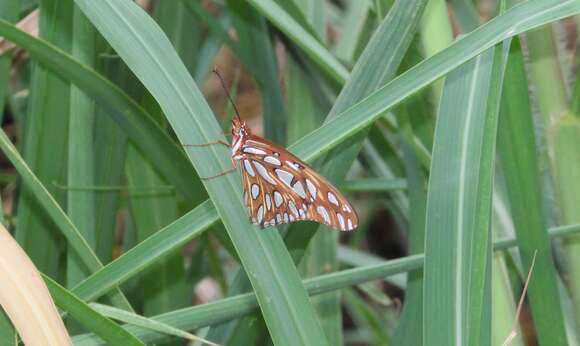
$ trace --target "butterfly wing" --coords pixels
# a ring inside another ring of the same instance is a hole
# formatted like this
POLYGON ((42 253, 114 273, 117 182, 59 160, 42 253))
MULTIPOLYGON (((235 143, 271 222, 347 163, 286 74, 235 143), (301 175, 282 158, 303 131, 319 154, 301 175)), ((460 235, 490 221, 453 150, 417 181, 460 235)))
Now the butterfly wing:
POLYGON ((244 199, 249 211, 251 222, 262 227, 266 227, 301 220, 309 220, 318 222, 343 231, 349 231, 355 229, 358 225, 358 217, 355 210, 345 197, 323 177, 295 156, 277 145, 259 137, 252 135, 244 141, 241 149, 242 155, 240 161, 243 175, 244 199))

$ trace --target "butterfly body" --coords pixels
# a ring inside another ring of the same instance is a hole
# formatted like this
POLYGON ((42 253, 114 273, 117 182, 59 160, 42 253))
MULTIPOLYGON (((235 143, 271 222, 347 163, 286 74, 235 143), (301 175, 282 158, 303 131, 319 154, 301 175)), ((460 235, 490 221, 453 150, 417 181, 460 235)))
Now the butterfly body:
POLYGON ((231 155, 234 163, 239 162, 242 171, 244 194, 244 199, 250 215, 250 221, 262 228, 301 220, 309 220, 321 223, 342 231, 349 231, 355 229, 358 225, 358 217, 353 207, 342 194, 320 175, 298 158, 284 149, 271 142, 252 134, 250 130, 239 117, 234 117, 232 124, 232 130, 231 155))

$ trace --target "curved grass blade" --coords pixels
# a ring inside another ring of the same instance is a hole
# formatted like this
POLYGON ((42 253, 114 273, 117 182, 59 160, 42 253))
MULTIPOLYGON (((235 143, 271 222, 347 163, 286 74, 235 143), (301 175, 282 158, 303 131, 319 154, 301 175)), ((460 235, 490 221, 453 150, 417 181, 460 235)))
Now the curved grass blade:
MULTIPOLYGON (((401 143, 405 170, 408 182, 410 210, 408 238, 410 255, 424 252, 425 246, 425 227, 426 201, 427 197, 425 188, 427 179, 414 149, 414 134, 408 107, 404 108, 399 116, 401 143)), ((404 344, 423 345, 423 330, 416 330, 416 323, 423 320, 423 271, 413 271, 408 274, 407 288, 405 292, 405 299, 398 326, 392 338, 394 344, 404 344)))
POLYGON ((110 318, 118 320, 125 323, 145 328, 161 333, 174 336, 191 341, 198 341, 209 345, 218 346, 219 345, 189 333, 159 322, 142 316, 101 304, 94 303, 90 306, 100 313, 110 318))
POLYGON ((502 104, 502 113, 500 121, 498 148, 506 181, 509 200, 523 265, 527 269, 531 264, 534 252, 538 251, 534 275, 542 280, 532 280, 529 285, 529 300, 540 344, 561 345, 567 344, 559 293, 557 283, 557 276, 545 230, 546 222, 542 206, 535 138, 523 54, 516 39, 513 45, 505 81, 511 86, 505 89, 502 104))
MULTIPOLYGON (((178 58, 165 36, 147 14, 130 0, 111 0, 99 1, 75 0, 79 6, 156 99, 160 105, 181 143, 207 143, 224 138, 220 127, 199 89, 178 58)), ((282 345, 299 343, 328 344, 290 257, 277 231, 261 232, 250 225, 242 199, 238 173, 203 182, 226 228, 252 284, 271 335, 275 343, 282 345)), ((189 148, 188 155, 200 176, 211 176, 228 170, 231 166, 228 149, 221 147, 212 146, 203 148, 189 148)))
MULTIPOLYGON (((67 173, 69 186, 90 186, 95 185, 95 172, 94 163, 95 159, 94 134, 93 129, 95 118, 95 109, 94 102, 83 92, 73 85, 70 91, 70 115, 68 132, 67 173)), ((92 191, 81 191, 70 189, 66 191, 67 196, 67 213, 91 248, 95 251, 97 242, 95 204, 96 193, 92 191)), ((72 55, 81 62, 92 67, 95 63, 95 48, 96 31, 79 9, 73 6, 73 22, 72 55)), ((90 274, 83 265, 82 261, 74 251, 68 251, 67 256, 67 287, 72 287, 90 274)))
MULTIPOLYGON (((255 312, 258 306, 254 293, 248 293, 222 299, 218 301, 175 311, 150 318, 182 330, 190 330, 200 328, 205 326, 219 324, 255 312)), ((383 279, 388 276, 419 269, 424 265, 424 254, 419 254, 401 258, 324 275, 304 280, 304 285, 311 296, 359 284, 370 281, 383 279)), ((164 339, 164 335, 145 329, 133 326, 124 326, 145 342, 156 342, 164 339)), ((548 234, 552 237, 560 237, 574 235, 580 233, 580 224, 552 228, 548 234)), ((96 337, 87 333, 73 338, 74 343, 79 346, 98 345, 96 337)), ((494 242, 494 251, 501 251, 517 245, 517 240, 513 238, 499 240, 494 242)))
POLYGON ((93 332, 109 344, 114 345, 145 345, 132 334, 95 310, 61 286, 57 282, 46 276, 42 276, 56 304, 63 310, 68 312, 73 318, 87 329, 93 332))

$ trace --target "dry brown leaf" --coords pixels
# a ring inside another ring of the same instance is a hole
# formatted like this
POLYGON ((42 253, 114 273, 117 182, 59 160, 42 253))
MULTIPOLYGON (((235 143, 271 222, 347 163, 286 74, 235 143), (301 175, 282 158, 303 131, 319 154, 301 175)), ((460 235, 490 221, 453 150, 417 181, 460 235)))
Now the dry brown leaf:
POLYGON ((72 345, 69 335, 45 284, 33 263, 1 223, 0 226, 0 304, 14 325, 25 345, 29 346, 42 345, 72 345))

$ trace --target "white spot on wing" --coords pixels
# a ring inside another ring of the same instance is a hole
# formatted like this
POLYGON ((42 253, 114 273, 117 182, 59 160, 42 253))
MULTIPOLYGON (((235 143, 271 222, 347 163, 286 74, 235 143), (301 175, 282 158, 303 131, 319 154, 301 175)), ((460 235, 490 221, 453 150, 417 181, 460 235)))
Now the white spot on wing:
POLYGON ((316 199, 317 194, 317 190, 315 185, 308 179, 306 179, 306 182, 307 188, 309 192, 313 199, 313 200, 316 199))
POLYGON ((306 194, 303 186, 301 182, 299 181, 297 182, 296 182, 292 188, 301 198, 306 199, 306 194))
POLYGON ((281 223, 282 221, 282 217, 279 213, 277 214, 276 215, 276 221, 277 223, 281 223))
POLYGON ((272 206, 270 194, 266 193, 265 195, 266 205, 268 211, 271 210, 271 206, 272 206))
POLYGON ((289 218, 288 213, 284 213, 284 223, 288 223, 289 222, 289 218))
POLYGON ((291 187, 291 183, 294 177, 292 174, 288 172, 281 169, 276 169, 275 171, 278 177, 286 184, 290 187, 291 187))
POLYGON ((290 161, 286 161, 286 164, 295 170, 299 171, 299 165, 290 161))
POLYGON ((263 160, 269 163, 277 166, 281 166, 281 161, 276 158, 272 156, 266 156, 263 160))
POLYGON ((244 160, 243 162, 244 164, 244 168, 247 173, 254 178, 255 174, 254 170, 251 164, 248 160, 244 160))
POLYGON ((290 200, 288 203, 288 206, 290 210, 295 217, 298 217, 299 215, 298 211, 293 201, 290 200))
POLYGON ((339 205, 338 201, 336 197, 332 192, 328 192, 328 200, 333 204, 337 206, 339 206, 339 205))
POLYGON ((299 209, 300 218, 304 219, 306 216, 306 215, 303 209, 299 209))
POLYGON ((245 153, 261 155, 266 155, 266 152, 260 149, 252 147, 244 147, 242 151, 245 153))
POLYGON ((344 217, 341 215, 343 214, 337 213, 337 217, 339 221, 341 229, 344 230, 345 228, 345 224, 344 217))
POLYGON ((353 225, 351 220, 349 218, 347 221, 348 230, 352 230, 353 229, 353 225))
POLYGON ((326 210, 323 206, 318 206, 316 209, 317 211, 322 217, 324 219, 325 223, 330 223, 330 219, 329 215, 326 210))
POLYGON ((274 198, 275 206, 279 208, 283 201, 282 195, 277 191, 274 191, 274 198))
POLYGON ((263 165, 256 161, 252 161, 255 166, 259 174, 268 182, 273 185, 277 185, 276 181, 269 175, 267 170, 266 169, 263 165))
POLYGON ((263 205, 260 205, 257 212, 257 223, 260 224, 261 224, 264 214, 264 210, 263 205))
POLYGON ((251 189, 251 191, 252 199, 256 199, 260 193, 260 189, 258 185, 256 184, 252 184, 251 189))
POLYGON ((343 209, 345 212, 349 212, 350 213, 352 211, 348 205, 346 203, 343 207, 343 209))
POLYGON ((290 214, 289 217, 290 222, 296 221, 295 220, 294 216, 290 214))

